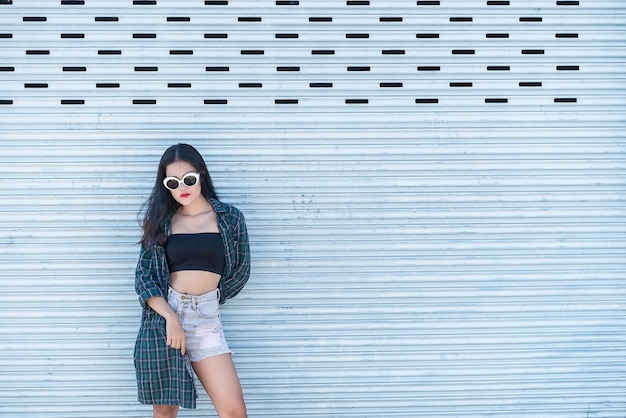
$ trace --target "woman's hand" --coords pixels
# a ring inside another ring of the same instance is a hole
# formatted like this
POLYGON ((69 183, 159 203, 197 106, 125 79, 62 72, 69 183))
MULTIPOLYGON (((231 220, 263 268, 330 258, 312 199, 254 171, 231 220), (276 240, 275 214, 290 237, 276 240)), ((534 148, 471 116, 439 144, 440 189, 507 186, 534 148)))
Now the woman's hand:
POLYGON ((170 306, 164 297, 153 297, 145 301, 150 307, 164 318, 166 322, 166 342, 167 346, 180 350, 183 355, 186 353, 186 341, 184 331, 176 313, 170 306))
POLYGON ((166 329, 167 345, 172 348, 180 350, 183 355, 185 354, 185 348, 186 343, 185 334, 182 326, 177 316, 173 315, 166 318, 166 329))

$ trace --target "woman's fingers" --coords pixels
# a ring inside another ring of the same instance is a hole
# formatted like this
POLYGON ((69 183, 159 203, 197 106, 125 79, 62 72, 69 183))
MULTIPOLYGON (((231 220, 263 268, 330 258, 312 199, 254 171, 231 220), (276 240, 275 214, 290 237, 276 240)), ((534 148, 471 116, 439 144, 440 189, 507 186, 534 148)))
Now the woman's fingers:
POLYGON ((168 346, 172 348, 180 350, 183 355, 185 354, 186 344, 185 337, 183 336, 178 338, 174 337, 168 338, 167 343, 168 346))

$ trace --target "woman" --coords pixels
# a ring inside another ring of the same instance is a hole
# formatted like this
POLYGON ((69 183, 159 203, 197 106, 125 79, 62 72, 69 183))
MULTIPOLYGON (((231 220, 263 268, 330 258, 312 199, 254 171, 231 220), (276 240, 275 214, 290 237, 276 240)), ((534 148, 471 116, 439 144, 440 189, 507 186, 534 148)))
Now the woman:
POLYGON ((248 237, 244 217, 238 209, 219 201, 203 158, 192 145, 178 144, 167 149, 160 160, 155 186, 146 204, 142 227, 141 251, 136 271, 135 288, 143 308, 141 324, 135 348, 134 359, 137 377, 139 402, 153 405, 154 418, 176 418, 179 407, 196 408, 196 395, 193 378, 194 372, 211 399, 219 417, 247 417, 241 386, 222 329, 219 313, 219 305, 240 292, 249 278, 250 262, 248 237))

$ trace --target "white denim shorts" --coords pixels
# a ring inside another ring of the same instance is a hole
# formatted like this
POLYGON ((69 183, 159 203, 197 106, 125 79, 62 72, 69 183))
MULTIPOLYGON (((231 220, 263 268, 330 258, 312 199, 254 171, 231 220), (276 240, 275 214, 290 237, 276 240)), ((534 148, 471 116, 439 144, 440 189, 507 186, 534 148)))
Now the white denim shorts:
POLYGON ((196 362, 214 356, 231 353, 225 338, 219 312, 219 289, 198 296, 179 293, 170 287, 168 294, 168 302, 178 316, 185 333, 186 341, 186 354, 191 362, 196 362))

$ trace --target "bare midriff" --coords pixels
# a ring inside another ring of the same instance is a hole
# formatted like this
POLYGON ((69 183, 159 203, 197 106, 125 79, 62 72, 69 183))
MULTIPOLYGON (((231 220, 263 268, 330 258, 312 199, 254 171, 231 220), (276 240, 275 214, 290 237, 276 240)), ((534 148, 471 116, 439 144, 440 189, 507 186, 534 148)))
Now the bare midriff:
POLYGON ((174 272, 170 274, 170 286, 176 291, 180 293, 192 295, 200 295, 215 290, 218 286, 221 276, 218 274, 210 272, 197 270, 186 270, 182 271, 174 272))

